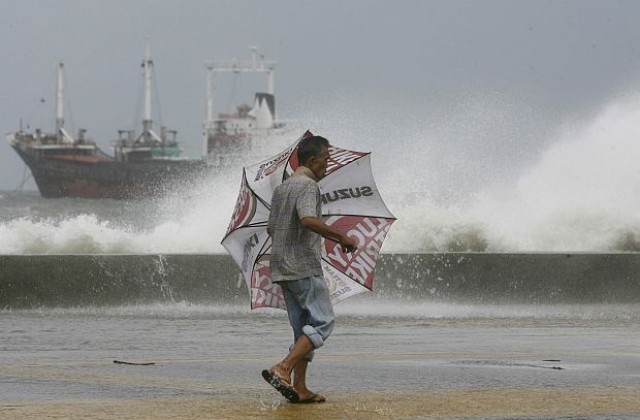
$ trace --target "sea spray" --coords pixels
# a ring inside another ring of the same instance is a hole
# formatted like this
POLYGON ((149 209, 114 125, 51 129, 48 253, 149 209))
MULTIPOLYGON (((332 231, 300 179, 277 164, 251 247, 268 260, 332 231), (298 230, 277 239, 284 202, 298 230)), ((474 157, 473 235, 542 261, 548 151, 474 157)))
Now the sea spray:
POLYGON ((486 193, 469 211, 470 217, 484 222, 490 250, 547 251, 579 251, 590 252, 613 251, 640 251, 640 217, 637 211, 640 205, 640 195, 636 186, 640 184, 640 174, 636 158, 640 153, 640 126, 637 122, 640 117, 640 97, 632 101, 611 103, 592 121, 566 127, 540 155, 538 161, 522 172, 512 190, 499 193, 486 193))
POLYGON ((0 254, 31 254, 224 253, 220 243, 226 231, 240 185, 242 166, 260 161, 289 146, 307 127, 342 147, 372 152, 372 164, 377 184, 391 211, 398 217, 385 242, 382 252, 436 252, 459 251, 490 252, 611 252, 640 250, 640 189, 640 176, 635 157, 640 154, 640 97, 614 101, 589 120, 568 121, 562 129, 548 130, 545 138, 531 138, 534 110, 501 95, 471 97, 436 109, 389 99, 339 97, 314 103, 287 135, 254 143, 254 152, 243 161, 209 178, 189 184, 162 198, 137 201, 93 200, 48 200, 5 192, 0 203, 0 254))
POLYGON ((329 138, 347 139, 353 148, 372 150, 374 172, 379 188, 398 220, 389 234, 383 252, 436 252, 459 251, 492 252, 612 252, 640 250, 640 217, 636 214, 640 203, 640 195, 634 185, 639 185, 640 179, 636 156, 640 155, 640 96, 618 99, 603 107, 599 113, 588 118, 569 121, 558 127, 543 119, 535 121, 537 111, 503 94, 461 97, 459 103, 446 105, 426 115, 418 105, 413 113, 401 113, 407 106, 388 106, 390 116, 372 108, 381 101, 361 100, 357 112, 375 116, 369 127, 354 123, 354 111, 338 105, 327 112, 328 118, 318 118, 318 124, 330 133, 329 138), (545 137, 533 138, 531 132, 545 137), (548 123, 553 129, 541 127, 548 123))

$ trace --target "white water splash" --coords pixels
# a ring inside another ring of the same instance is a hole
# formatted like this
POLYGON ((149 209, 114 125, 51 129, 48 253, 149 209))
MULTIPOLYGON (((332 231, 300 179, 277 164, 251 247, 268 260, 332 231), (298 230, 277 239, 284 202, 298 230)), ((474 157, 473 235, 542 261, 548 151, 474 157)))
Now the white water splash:
MULTIPOLYGON (((640 168, 635 157, 640 155, 640 98, 614 102, 590 121, 573 123, 543 139, 533 139, 527 135, 536 110, 520 110, 506 98, 497 97, 468 99, 458 106, 436 114, 394 102, 388 102, 386 112, 380 111, 381 104, 365 99, 334 98, 330 101, 316 103, 317 107, 290 136, 263 142, 264 147, 247 159, 249 164, 285 148, 307 128, 343 147, 374 152, 372 160, 377 183, 389 207, 398 219, 389 233, 382 252, 433 252, 456 251, 519 252, 607 252, 640 250, 640 168)), ((179 194, 139 206, 137 220, 125 222, 118 216, 121 203, 109 201, 94 210, 63 216, 52 214, 77 205, 74 201, 43 201, 45 209, 36 217, 30 209, 16 217, 0 217, 0 254, 49 254, 224 253, 221 245, 240 185, 241 169, 239 165, 226 173, 189 187, 179 194)), ((7 206, 12 198, 4 197, 2 207, 7 206)))
MULTIPOLYGON (((491 170, 484 174, 486 182, 475 191, 470 191, 461 197, 452 192, 450 200, 427 193, 418 198, 399 197, 392 202, 392 209, 400 220, 393 228, 385 247, 385 251, 453 251, 524 252, 591 252, 640 251, 640 215, 637 210, 640 205, 640 167, 636 158, 640 155, 640 97, 632 100, 610 104, 590 122, 569 125, 546 141, 548 147, 539 153, 537 159, 530 162, 522 161, 522 167, 512 173, 512 180, 500 178, 501 169, 497 167, 495 176, 491 176, 491 170)), ((509 150, 505 150, 505 159, 512 159, 509 150)))

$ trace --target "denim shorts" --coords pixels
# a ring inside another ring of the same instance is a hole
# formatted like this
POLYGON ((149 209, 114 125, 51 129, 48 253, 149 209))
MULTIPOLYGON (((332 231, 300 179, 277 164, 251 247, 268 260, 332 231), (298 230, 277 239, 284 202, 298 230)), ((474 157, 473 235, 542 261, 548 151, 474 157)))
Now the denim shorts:
MULTIPOLYGON (((329 292, 324 279, 320 276, 311 276, 303 279, 279 282, 285 301, 288 315, 294 334, 294 343, 303 334, 307 335, 315 349, 320 348, 333 330, 335 318, 329 292)), ((310 361, 313 357, 313 351, 306 358, 310 361)))

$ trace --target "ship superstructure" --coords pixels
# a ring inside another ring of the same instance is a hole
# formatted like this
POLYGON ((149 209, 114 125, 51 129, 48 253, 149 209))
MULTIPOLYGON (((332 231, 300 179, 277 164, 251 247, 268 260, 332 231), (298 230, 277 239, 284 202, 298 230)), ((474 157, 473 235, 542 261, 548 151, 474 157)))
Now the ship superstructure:
POLYGON ((252 53, 252 60, 227 60, 210 62, 206 64, 207 74, 207 84, 204 128, 203 149, 204 155, 217 166, 223 166, 228 162, 236 161, 246 156, 246 152, 252 148, 253 142, 283 129, 284 125, 277 119, 274 89, 275 81, 275 61, 266 60, 258 55, 257 47, 251 47, 252 53), (214 116, 214 105, 216 81, 215 76, 219 73, 255 73, 267 75, 267 87, 266 92, 259 92, 255 94, 253 105, 243 104, 238 105, 235 113, 219 113, 214 116))

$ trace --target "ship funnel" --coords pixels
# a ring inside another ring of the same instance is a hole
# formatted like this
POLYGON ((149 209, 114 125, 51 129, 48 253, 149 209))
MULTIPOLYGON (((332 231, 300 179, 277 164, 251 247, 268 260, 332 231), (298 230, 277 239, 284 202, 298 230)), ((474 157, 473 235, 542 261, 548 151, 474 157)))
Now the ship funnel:
POLYGON ((273 94, 265 93, 256 93, 254 104, 251 114, 256 120, 256 126, 260 129, 264 129, 273 128, 276 120, 275 107, 275 98, 273 94))

